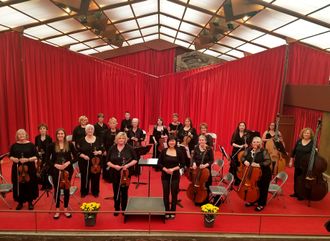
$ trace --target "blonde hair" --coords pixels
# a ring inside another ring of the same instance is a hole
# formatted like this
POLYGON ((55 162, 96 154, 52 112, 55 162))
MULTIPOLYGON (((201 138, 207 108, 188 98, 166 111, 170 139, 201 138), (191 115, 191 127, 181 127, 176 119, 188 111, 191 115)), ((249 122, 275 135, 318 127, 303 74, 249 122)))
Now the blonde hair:
POLYGON ((125 137, 125 145, 127 142, 128 138, 125 132, 119 132, 115 137, 114 143, 117 144, 118 143, 118 139, 123 137, 124 139, 125 137))
POLYGON ((204 122, 200 124, 200 129, 201 129, 203 128, 208 129, 208 127, 207 123, 204 122))
POLYGON ((17 142, 18 140, 18 135, 20 132, 24 132, 25 136, 25 139, 28 139, 29 137, 29 136, 25 129, 18 129, 16 132, 15 138, 17 142))
POLYGON ((110 123, 111 121, 111 123, 118 124, 118 122, 116 118, 115 117, 111 117, 108 122, 110 123))
POLYGON ((300 133, 299 136, 300 139, 303 139, 303 134, 307 131, 309 131, 311 135, 311 139, 315 138, 314 137, 314 133, 312 129, 308 127, 307 128, 303 128, 300 133))
POLYGON ((262 146, 262 142, 263 144, 261 137, 257 136, 255 136, 254 138, 253 136, 252 142, 257 141, 258 141, 259 145, 259 148, 263 147, 262 146))
POLYGON ((83 119, 87 119, 88 120, 87 116, 83 115, 78 118, 78 122, 81 123, 83 119))

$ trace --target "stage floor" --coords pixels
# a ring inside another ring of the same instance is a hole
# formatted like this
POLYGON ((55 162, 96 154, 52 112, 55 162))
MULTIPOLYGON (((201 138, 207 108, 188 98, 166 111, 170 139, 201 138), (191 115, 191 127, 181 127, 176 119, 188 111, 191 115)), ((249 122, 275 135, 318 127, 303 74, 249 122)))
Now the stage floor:
MULTIPOLYGON (((245 207, 243 201, 239 199, 234 190, 230 195, 228 201, 220 206, 220 211, 213 228, 205 228, 203 218, 199 207, 194 205, 186 196, 183 190, 179 194, 183 208, 177 207, 176 219, 165 221, 158 217, 133 215, 125 224, 123 215, 113 216, 114 207, 113 200, 112 185, 101 180, 101 192, 98 198, 88 195, 80 201, 85 202, 95 201, 101 203, 101 209, 97 216, 96 227, 85 227, 83 215, 80 211, 80 205, 76 199, 70 198, 70 204, 74 210, 72 218, 68 219, 62 214, 58 220, 53 220, 53 213, 49 212, 53 197, 44 195, 32 211, 27 210, 27 205, 20 211, 15 210, 16 204, 12 198, 12 192, 5 198, 14 209, 10 210, 0 199, 0 231, 30 231, 34 232, 57 231, 117 231, 130 232, 134 231, 163 232, 201 232, 245 234, 322 235, 330 235, 324 228, 324 223, 330 219, 330 195, 328 194, 322 201, 312 202, 309 208, 306 201, 300 201, 289 197, 293 189, 293 168, 286 168, 289 178, 284 187, 284 195, 271 201, 262 212, 256 212, 253 207, 245 207)), ((162 191, 160 173, 151 169, 150 197, 162 197, 162 191)), ((141 185, 136 189, 132 183, 129 189, 129 197, 148 197, 148 185, 141 185)), ((10 180, 11 163, 5 158, 2 168, 5 179, 10 180)), ((143 167, 140 179, 144 182, 148 181, 148 167, 143 167)), ((180 182, 180 188, 186 189, 189 182, 184 175, 180 182)), ((75 178, 75 185, 80 186, 80 178, 75 178)), ((224 173, 228 172, 228 164, 226 160, 224 173)), ((79 189, 76 195, 80 200, 79 189)), ((134 176, 132 181, 136 180, 134 176)))

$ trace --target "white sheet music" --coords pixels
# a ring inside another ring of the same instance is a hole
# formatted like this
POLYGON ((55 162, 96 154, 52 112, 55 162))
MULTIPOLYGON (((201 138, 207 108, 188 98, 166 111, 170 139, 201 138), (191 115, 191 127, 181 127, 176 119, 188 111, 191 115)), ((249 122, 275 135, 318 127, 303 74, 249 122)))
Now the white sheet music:
POLYGON ((158 163, 158 158, 149 158, 148 161, 149 164, 152 165, 157 165, 158 163))

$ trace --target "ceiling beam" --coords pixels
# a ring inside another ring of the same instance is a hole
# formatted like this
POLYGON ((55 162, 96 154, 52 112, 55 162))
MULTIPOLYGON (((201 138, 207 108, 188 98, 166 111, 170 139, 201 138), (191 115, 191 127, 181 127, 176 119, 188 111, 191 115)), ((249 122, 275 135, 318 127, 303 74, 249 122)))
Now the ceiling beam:
POLYGON ((11 0, 13 1, 1 2, 0 3, 0 7, 6 6, 10 6, 10 5, 26 2, 30 0, 11 0))

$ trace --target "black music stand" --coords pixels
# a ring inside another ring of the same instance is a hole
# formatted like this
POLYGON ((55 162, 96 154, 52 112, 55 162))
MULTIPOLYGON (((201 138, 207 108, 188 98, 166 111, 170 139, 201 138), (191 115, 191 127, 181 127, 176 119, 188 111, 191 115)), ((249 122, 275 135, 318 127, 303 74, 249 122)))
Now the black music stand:
POLYGON ((149 167, 148 182, 148 197, 150 197, 150 184, 151 180, 150 182, 151 171, 150 167, 155 166, 159 165, 158 164, 158 158, 154 158, 142 159, 142 158, 140 159, 138 164, 141 166, 147 166, 149 167))
MULTIPOLYGON (((143 165, 140 165, 140 161, 143 159, 142 156, 146 155, 150 150, 152 146, 150 143, 149 145, 138 147, 134 149, 137 155, 137 156, 141 156, 140 160, 139 160, 137 165, 138 165, 139 167, 143 165)), ((133 182, 131 183, 136 184, 136 187, 135 188, 137 189, 139 185, 145 185, 148 183, 144 182, 140 182, 140 178, 141 172, 138 176, 138 178, 137 182, 133 182)), ((149 175, 150 177, 150 174, 149 175)))

